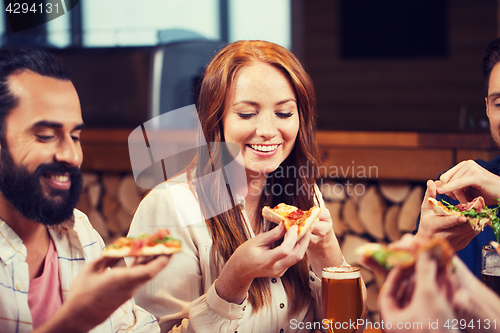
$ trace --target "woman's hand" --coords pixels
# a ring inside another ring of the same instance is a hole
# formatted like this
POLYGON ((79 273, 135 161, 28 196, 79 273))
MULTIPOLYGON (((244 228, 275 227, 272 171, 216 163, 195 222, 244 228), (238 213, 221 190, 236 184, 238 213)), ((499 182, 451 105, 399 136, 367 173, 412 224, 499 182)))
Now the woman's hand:
POLYGON ((328 267, 342 265, 344 261, 338 241, 333 231, 331 215, 328 209, 324 207, 321 207, 321 212, 318 218, 320 220, 312 224, 311 229, 311 240, 307 252, 311 267, 317 276, 321 277, 323 268, 328 267))
POLYGON ((333 237, 335 239, 335 233, 334 235, 332 221, 330 213, 328 209, 324 207, 321 207, 321 211, 318 217, 318 221, 311 225, 311 241, 310 248, 321 246, 327 246, 333 237))
POLYGON ((291 266, 298 262, 303 258, 311 237, 310 232, 307 232, 297 243, 298 230, 298 226, 292 226, 287 233, 283 222, 277 227, 270 231, 260 234, 241 245, 230 258, 237 258, 240 270, 249 271, 248 275, 253 278, 262 277, 281 277, 286 271, 291 266), (284 240, 278 247, 271 249, 271 245, 284 236, 284 240))
POLYGON ((241 304, 245 298, 248 290, 254 278, 261 277, 281 277, 289 267, 302 260, 311 238, 310 230, 297 242, 298 231, 297 226, 292 226, 287 233, 283 223, 279 223, 281 224, 269 231, 260 234, 240 245, 226 263, 219 277, 214 284, 218 295, 227 301, 237 304, 241 304), (284 236, 284 241, 277 247, 271 248, 272 244, 284 236))

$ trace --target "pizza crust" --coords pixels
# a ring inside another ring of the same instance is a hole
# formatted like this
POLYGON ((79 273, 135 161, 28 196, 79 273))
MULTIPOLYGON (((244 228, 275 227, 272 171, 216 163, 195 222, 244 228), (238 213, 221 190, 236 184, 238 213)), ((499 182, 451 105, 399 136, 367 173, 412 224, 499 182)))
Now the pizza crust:
POLYGON ((117 258, 125 257, 129 256, 129 254, 131 250, 131 248, 127 246, 125 246, 118 249, 114 248, 106 248, 106 249, 102 251, 101 255, 104 257, 117 258))
POLYGON ((178 246, 174 246, 168 247, 162 244, 158 244, 152 247, 146 247, 148 246, 143 247, 139 250, 131 254, 131 248, 127 246, 124 246, 118 249, 114 248, 107 248, 103 251, 101 255, 105 257, 115 258, 130 257, 148 256, 161 255, 169 255, 178 252, 182 251, 182 247, 178 246))
MULTIPOLYGON (((454 216, 461 215, 459 211, 451 210, 446 207, 439 201, 434 198, 429 197, 428 200, 432 209, 436 215, 445 216, 454 216)), ((482 231, 487 224, 491 225, 491 219, 485 218, 480 219, 471 217, 470 216, 466 216, 468 222, 474 231, 482 231)))
POLYGON ((180 247, 168 247, 162 244, 158 244, 152 247, 145 247, 141 248, 140 255, 160 255, 164 254, 167 255, 172 254, 178 252, 179 252, 183 249, 180 247))
POLYGON ((445 216, 462 215, 458 212, 453 210, 451 210, 446 207, 439 201, 434 198, 430 197, 429 196, 428 200, 431 207, 436 215, 445 216))
POLYGON ((284 221, 284 217, 277 213, 271 208, 267 206, 264 206, 262 210, 262 214, 264 218, 274 223, 278 224, 282 221, 284 221))

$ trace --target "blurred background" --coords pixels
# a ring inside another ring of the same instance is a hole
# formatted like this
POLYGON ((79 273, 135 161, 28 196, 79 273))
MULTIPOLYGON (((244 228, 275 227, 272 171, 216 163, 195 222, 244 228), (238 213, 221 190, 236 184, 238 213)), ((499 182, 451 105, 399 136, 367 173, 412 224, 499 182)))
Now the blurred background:
POLYGON ((86 122, 90 127, 134 127, 161 111, 153 110, 156 84, 177 85, 172 96, 163 96, 169 100, 163 111, 168 111, 193 101, 178 85, 182 72, 189 72, 190 80, 184 75, 184 85, 196 86, 197 73, 216 50, 226 43, 241 39, 263 39, 278 43, 293 51, 301 60, 316 85, 321 130, 485 132, 489 128, 484 111, 482 84, 479 68, 484 46, 498 34, 498 4, 496 0, 467 1, 463 0, 381 1, 359 0, 254 0, 147 0, 43 0, 47 3, 60 3, 65 14, 31 29, 13 33, 5 12, 0 17, 0 31, 3 45, 25 44, 43 46, 54 50, 72 70, 76 86, 80 94, 86 122), (172 67, 165 69, 157 63, 165 54, 172 67), (184 49, 179 43, 202 42, 184 49), (195 59, 202 52, 205 59, 195 59))
MULTIPOLYGON (((441 172, 466 159, 492 159, 499 154, 490 138, 480 67, 485 46, 499 34, 499 0, 148 0, 38 0, 62 11, 46 23, 22 30, 11 24, 21 19, 8 10, 0 14, 1 46, 27 45, 47 48, 69 68, 80 97, 86 129, 82 134, 84 189, 78 208, 84 211, 107 243, 126 234, 134 211, 147 190, 136 185, 129 158, 128 139, 132 130, 156 116, 194 103, 202 69, 221 47, 238 39, 262 39, 281 44, 295 53, 313 80, 317 95, 319 116, 317 137, 324 162, 319 183, 333 220, 333 226, 347 261, 353 264, 358 262, 353 249, 367 242, 389 243, 414 230, 427 179, 436 179, 441 172)), ((368 308, 371 321, 378 321, 377 294, 382 283, 363 267, 362 273, 368 289, 368 308)), ((179 139, 190 124, 186 123, 156 124, 179 131, 179 139)), ((31 17, 20 23, 28 26, 34 22, 31 17)))

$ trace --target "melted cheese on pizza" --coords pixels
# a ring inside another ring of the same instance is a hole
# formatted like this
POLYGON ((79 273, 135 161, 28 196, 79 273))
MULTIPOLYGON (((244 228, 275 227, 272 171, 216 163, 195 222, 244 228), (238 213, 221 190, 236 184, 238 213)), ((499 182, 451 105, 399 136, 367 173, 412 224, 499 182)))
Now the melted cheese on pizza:
POLYGON ((285 203, 281 203, 272 209, 277 213, 285 218, 285 223, 289 226, 296 225, 300 226, 299 227, 304 225, 307 218, 311 216, 312 208, 305 212, 298 208, 294 206, 283 204, 285 203))

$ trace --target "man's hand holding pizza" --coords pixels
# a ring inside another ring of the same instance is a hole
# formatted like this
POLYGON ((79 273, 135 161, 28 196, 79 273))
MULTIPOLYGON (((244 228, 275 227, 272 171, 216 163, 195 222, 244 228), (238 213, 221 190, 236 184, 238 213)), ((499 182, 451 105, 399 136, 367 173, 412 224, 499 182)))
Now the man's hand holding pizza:
POLYGON ((49 332, 86 332, 98 325, 108 318, 111 314, 132 297, 139 287, 156 276, 168 263, 171 255, 182 250, 182 245, 180 241, 172 237, 167 229, 159 229, 156 233, 149 235, 144 234, 139 237, 120 237, 113 243, 107 246, 101 253, 101 258, 86 264, 80 271, 73 283, 68 297, 53 317, 34 331, 38 333, 49 332), (129 266, 109 268, 121 257, 130 257, 134 259, 129 266))
POLYGON ((435 213, 428 199, 431 198, 436 198, 437 192, 437 188, 441 186, 441 182, 429 180, 427 183, 427 189, 421 208, 420 223, 417 236, 429 237, 436 236, 446 239, 451 245, 455 251, 461 250, 477 235, 479 231, 475 231, 467 222, 467 218, 460 215, 440 216, 435 213))
POLYGON ((36 329, 34 332, 86 332, 103 322, 117 309, 134 295, 138 288, 158 274, 169 262, 169 256, 162 255, 144 264, 140 264, 129 267, 108 267, 117 260, 106 257, 102 257, 84 266, 73 283, 69 295, 57 313, 48 321, 36 329))

